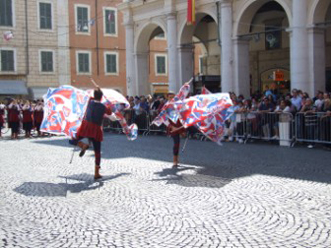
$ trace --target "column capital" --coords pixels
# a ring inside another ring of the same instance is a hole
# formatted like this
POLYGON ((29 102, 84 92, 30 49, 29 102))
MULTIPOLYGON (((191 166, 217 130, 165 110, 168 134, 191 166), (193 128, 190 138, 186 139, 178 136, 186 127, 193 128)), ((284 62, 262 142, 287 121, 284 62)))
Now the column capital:
POLYGON ((126 28, 133 28, 134 26, 134 22, 132 21, 125 21, 121 24, 126 28))
POLYGON ((228 7, 232 6, 232 0, 218 0, 218 1, 221 5, 221 7, 228 7))
POLYGON ((192 52, 195 47, 194 45, 190 44, 182 44, 184 45, 180 45, 177 47, 180 52, 192 52))
POLYGON ((172 11, 173 12, 169 12, 165 13, 166 19, 169 20, 174 19, 175 21, 176 17, 176 12, 172 11))
POLYGON ((316 34, 324 34, 325 30, 325 28, 314 25, 310 25, 312 26, 308 26, 307 29, 309 34, 313 33, 316 34))
POLYGON ((138 53, 134 53, 134 56, 138 57, 142 57, 150 55, 149 54, 149 52, 136 52, 138 53))
POLYGON ((233 38, 232 37, 233 42, 238 43, 246 43, 251 42, 249 41, 253 38, 250 36, 238 36, 233 38))

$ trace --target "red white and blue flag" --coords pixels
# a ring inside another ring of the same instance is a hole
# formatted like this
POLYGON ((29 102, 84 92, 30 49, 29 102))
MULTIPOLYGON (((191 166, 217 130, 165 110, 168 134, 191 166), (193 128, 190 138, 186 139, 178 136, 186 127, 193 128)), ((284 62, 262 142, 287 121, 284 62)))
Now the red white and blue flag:
MULTIPOLYGON (((137 138, 138 134, 138 128, 136 124, 134 123, 129 126, 128 125, 125 118, 124 117, 121 112, 122 109, 126 109, 130 107, 130 105, 126 98, 121 94, 117 91, 112 89, 101 89, 103 93, 103 97, 101 101, 104 105, 111 108, 113 113, 110 116, 106 115, 111 121, 115 120, 119 122, 122 127, 123 132, 124 132, 129 140, 134 140, 137 138)), ((92 98, 94 90, 88 90, 89 94, 92 98)))
POLYGON ((62 86, 56 89, 50 88, 47 93, 44 97, 44 118, 40 128, 42 132, 47 132, 52 134, 61 135, 65 135, 70 137, 75 138, 78 130, 84 117, 89 99, 89 95, 85 91, 77 89, 71 86, 62 86))
MULTIPOLYGON (((222 111, 215 114, 209 116, 209 117, 202 121, 195 124, 195 125, 200 131, 202 133, 208 138, 218 144, 220 144, 224 134, 225 125, 225 121, 230 117, 232 113, 228 110, 228 106, 227 104, 232 104, 231 102, 227 101, 226 105, 222 111)), ((203 88, 201 94, 205 95, 209 94, 212 94, 209 90, 204 87, 203 88)))
MULTIPOLYGON (((44 118, 41 127, 41 131, 59 135, 64 135, 75 138, 79 128, 85 115, 89 100, 94 90, 83 91, 71 86, 62 86, 55 89, 50 88, 44 98, 44 118)), ((113 112, 112 116, 116 118, 122 126, 124 132, 127 136, 129 140, 134 140, 137 138, 138 130, 136 123, 128 126, 125 119, 120 112, 121 109, 129 107, 129 104, 125 97, 116 91, 108 89, 102 89, 104 96, 101 102, 107 106, 110 106, 113 112)))
POLYGON ((188 95, 190 91, 190 84, 192 80, 183 85, 173 99, 165 104, 161 110, 159 115, 155 118, 151 125, 156 124, 154 125, 159 126, 163 124, 167 126, 169 125, 169 119, 174 123, 176 123, 179 117, 179 112, 175 109, 175 105, 174 104, 179 101, 180 102, 184 100, 188 95))
POLYGON ((202 93, 203 94, 190 97, 186 99, 189 91, 189 83, 184 85, 174 99, 165 105, 160 113, 153 122, 152 124, 160 125, 163 124, 167 125, 170 118, 175 124, 179 118, 179 120, 185 128, 192 126, 197 127, 201 133, 219 145, 224 134, 225 122, 232 114, 228 107, 232 106, 232 102, 228 93, 218 93, 212 94, 205 88, 203 88, 202 93))

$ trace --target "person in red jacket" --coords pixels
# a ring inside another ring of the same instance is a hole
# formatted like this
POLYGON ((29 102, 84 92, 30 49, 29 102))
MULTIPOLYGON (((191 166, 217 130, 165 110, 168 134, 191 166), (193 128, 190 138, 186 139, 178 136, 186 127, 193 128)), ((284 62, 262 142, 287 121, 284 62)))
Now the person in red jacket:
POLYGON ((17 104, 16 99, 9 104, 8 109, 10 110, 9 115, 9 121, 11 124, 11 132, 12 130, 11 137, 13 139, 18 139, 19 126, 20 122, 19 116, 20 112, 20 106, 17 104))
POLYGON ((26 138, 30 138, 31 137, 32 121, 32 108, 30 102, 27 100, 22 108, 23 116, 23 128, 25 131, 25 136, 26 138))
POLYGON ((38 136, 40 136, 42 135, 40 131, 40 127, 43 120, 44 111, 43 108, 43 103, 42 101, 38 101, 34 109, 34 113, 33 117, 34 121, 34 126, 35 126, 38 133, 38 136))
POLYGON ((80 127, 77 132, 77 138, 69 141, 70 144, 79 146, 81 149, 79 156, 82 157, 85 153, 89 146, 80 140, 84 138, 89 138, 89 143, 93 143, 93 145, 95 156, 95 168, 94 179, 98 179, 102 177, 99 172, 100 171, 101 155, 101 143, 103 139, 103 132, 102 125, 103 119, 105 114, 109 115, 112 113, 111 109, 106 107, 101 101, 103 94, 99 87, 94 92, 94 98, 90 100, 86 112, 85 116, 80 127))
POLYGON ((5 120, 4 121, 5 110, 5 106, 1 101, 0 103, 0 138, 2 135, 1 130, 4 126, 5 120))
MULTIPOLYGON (((180 136, 184 136, 186 132, 186 130, 182 125, 179 120, 176 123, 172 122, 169 118, 169 124, 167 127, 167 132, 172 138, 174 143, 173 148, 173 168, 178 168, 179 158, 180 140, 180 136)), ((168 94, 168 101, 171 101, 175 95, 174 93, 170 92, 168 94)))

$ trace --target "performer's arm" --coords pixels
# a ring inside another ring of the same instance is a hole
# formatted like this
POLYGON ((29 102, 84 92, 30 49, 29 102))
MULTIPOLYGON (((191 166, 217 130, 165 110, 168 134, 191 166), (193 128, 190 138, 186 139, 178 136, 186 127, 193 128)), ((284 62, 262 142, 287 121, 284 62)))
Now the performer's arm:
POLYGON ((105 113, 108 115, 111 115, 112 113, 111 107, 106 107, 105 113))
POLYGON ((170 128, 170 134, 176 133, 177 132, 183 129, 185 129, 184 126, 179 127, 177 128, 173 126, 170 128))

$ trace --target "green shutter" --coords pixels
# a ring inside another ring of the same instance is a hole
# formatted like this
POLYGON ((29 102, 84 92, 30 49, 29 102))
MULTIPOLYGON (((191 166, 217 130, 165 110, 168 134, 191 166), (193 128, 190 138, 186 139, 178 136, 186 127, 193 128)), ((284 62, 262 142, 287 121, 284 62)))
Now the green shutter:
POLYGON ((86 30, 83 29, 84 25, 85 26, 89 27, 88 18, 88 8, 82 7, 77 7, 77 17, 78 31, 83 32, 88 32, 88 29, 86 30))
POLYGON ((42 72, 52 72, 53 70, 53 53, 51 52, 41 52, 41 58, 42 72))
POLYGON ((40 28, 43 29, 52 29, 52 21, 51 4, 49 3, 41 3, 39 4, 40 14, 40 28))
POLYGON ((0 0, 0 26, 13 26, 12 13, 12 0, 0 0))
POLYGON ((12 51, 8 51, 4 50, 2 51, 1 52, 1 71, 14 71, 14 52, 12 51))
POLYGON ((46 16, 47 28, 52 29, 52 11, 51 9, 52 5, 50 4, 46 4, 46 16))
POLYGON ((116 32, 116 20, 115 11, 111 10, 106 10, 105 13, 105 28, 106 34, 115 34, 116 32))
POLYGON ((81 53, 78 56, 78 65, 79 69, 78 67, 79 72, 84 73, 89 72, 89 54, 85 54, 81 53))
POLYGON ((107 58, 106 61, 107 73, 117 73, 117 69, 116 58, 117 55, 113 54, 109 54, 105 57, 107 58))

